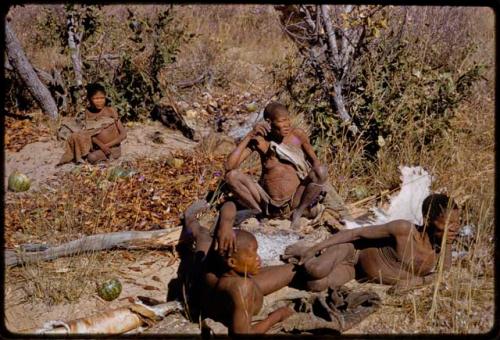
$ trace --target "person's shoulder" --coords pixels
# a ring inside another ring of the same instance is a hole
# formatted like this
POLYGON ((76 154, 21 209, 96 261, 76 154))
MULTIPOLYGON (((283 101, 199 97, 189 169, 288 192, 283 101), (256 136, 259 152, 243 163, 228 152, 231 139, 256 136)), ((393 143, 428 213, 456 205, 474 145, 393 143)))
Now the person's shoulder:
POLYGON ((415 225, 409 221, 401 219, 397 219, 399 220, 394 220, 387 223, 387 226, 391 229, 394 234, 399 235, 406 235, 412 231, 415 227, 415 225))
POLYGON ((219 284, 223 290, 225 290, 234 298, 245 298, 250 297, 255 295, 257 287, 252 279, 236 276, 238 277, 226 277, 220 280, 219 284), (222 282, 223 279, 226 282, 222 282))
POLYGON ((119 118, 119 116, 117 111, 114 107, 110 106, 106 106, 105 108, 108 114, 113 117, 115 118, 119 118))
POLYGON ((292 129, 292 134, 299 138, 302 141, 308 141, 309 139, 308 135, 307 134, 302 128, 296 127, 292 129))

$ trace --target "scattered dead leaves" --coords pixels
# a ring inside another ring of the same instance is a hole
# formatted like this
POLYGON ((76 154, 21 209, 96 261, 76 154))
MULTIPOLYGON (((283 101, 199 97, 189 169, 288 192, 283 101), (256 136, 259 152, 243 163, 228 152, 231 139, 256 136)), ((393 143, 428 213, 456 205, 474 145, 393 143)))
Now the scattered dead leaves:
POLYGON ((48 137, 51 135, 49 129, 43 124, 38 123, 33 119, 19 119, 9 116, 5 116, 4 126, 5 130, 4 141, 5 149, 16 152, 20 151, 25 145, 39 141, 43 137, 48 137))
POLYGON ((82 236, 100 233, 133 230, 148 230, 169 228, 180 224, 180 215, 192 201, 205 196, 209 190, 214 190, 219 182, 223 169, 224 156, 215 156, 198 152, 179 152, 173 156, 183 159, 185 164, 181 167, 170 166, 167 158, 154 160, 140 159, 121 165, 136 171, 130 178, 121 178, 111 182, 106 178, 109 169, 106 165, 96 166, 84 165, 73 170, 37 192, 28 192, 13 196, 5 205, 5 238, 7 248, 22 243, 49 242, 53 244, 69 241, 82 236))

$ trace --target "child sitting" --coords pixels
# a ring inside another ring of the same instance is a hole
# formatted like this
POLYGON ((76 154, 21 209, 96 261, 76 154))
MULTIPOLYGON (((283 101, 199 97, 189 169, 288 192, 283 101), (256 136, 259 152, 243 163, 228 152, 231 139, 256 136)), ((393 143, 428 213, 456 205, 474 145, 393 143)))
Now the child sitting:
POLYGON ((197 201, 190 206, 184 214, 184 225, 179 243, 195 241, 196 257, 200 260, 197 268, 188 268, 192 272, 198 271, 201 277, 194 278, 195 283, 201 284, 201 318, 209 317, 222 322, 229 328, 229 334, 264 333, 277 323, 284 320, 292 314, 293 310, 287 307, 280 308, 271 313, 262 321, 252 324, 252 316, 257 315, 263 305, 263 297, 288 285, 295 276, 294 265, 289 264, 260 268, 260 258, 257 253, 258 242, 251 233, 243 230, 234 230, 235 236, 235 251, 230 255, 220 255, 214 248, 214 242, 207 229, 201 226, 195 215, 208 207, 207 201, 197 201))
POLYGON ((121 149, 120 144, 126 137, 126 132, 125 128, 120 121, 118 114, 115 109, 106 105, 106 93, 104 87, 98 84, 89 84, 87 87, 87 98, 89 102, 89 106, 85 112, 85 129, 71 134, 66 142, 65 151, 57 165, 61 165, 73 161, 77 163, 83 163, 85 157, 91 164, 108 159, 118 159, 121 155, 121 149))

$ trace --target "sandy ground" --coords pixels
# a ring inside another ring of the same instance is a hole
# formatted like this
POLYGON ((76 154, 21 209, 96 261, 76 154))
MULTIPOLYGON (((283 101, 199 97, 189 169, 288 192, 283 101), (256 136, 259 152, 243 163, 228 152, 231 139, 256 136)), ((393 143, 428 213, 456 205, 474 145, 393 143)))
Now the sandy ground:
MULTIPOLYGON (((18 152, 5 151, 5 169, 4 178, 5 188, 7 188, 7 178, 13 171, 17 170, 28 176, 33 181, 30 190, 36 190, 45 180, 56 177, 58 173, 72 170, 76 166, 71 163, 58 167, 54 167, 63 153, 64 142, 53 139, 47 139, 27 145, 18 152)), ((118 163, 138 157, 146 156, 150 158, 165 157, 175 150, 190 149, 197 144, 191 140, 184 137, 180 132, 171 130, 165 127, 159 122, 151 122, 151 124, 142 124, 133 126, 127 128, 127 138, 122 144, 122 156, 120 159, 111 161, 111 163, 118 163), (159 137, 164 142, 160 144, 153 142, 153 136, 159 137)))

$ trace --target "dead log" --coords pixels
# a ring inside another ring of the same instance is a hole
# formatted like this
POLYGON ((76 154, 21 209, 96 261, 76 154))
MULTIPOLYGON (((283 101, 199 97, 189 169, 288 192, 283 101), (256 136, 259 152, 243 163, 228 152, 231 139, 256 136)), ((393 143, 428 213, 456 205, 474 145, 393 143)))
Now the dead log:
POLYGON ((9 63, 16 72, 31 94, 43 111, 50 116, 54 120, 58 118, 58 110, 54 99, 45 85, 41 82, 32 66, 26 56, 17 37, 7 21, 5 23, 5 38, 7 58, 9 63))
POLYGON ((174 246, 178 242, 181 231, 181 227, 176 227, 171 229, 150 231, 129 231, 99 234, 84 237, 58 246, 50 247, 42 251, 32 252, 17 252, 13 250, 5 250, 5 266, 13 266, 51 260, 61 257, 88 252, 118 248, 123 249, 156 249, 174 246))
POLYGON ((102 312, 91 316, 78 319, 67 322, 59 321, 49 321, 42 328, 23 331, 23 333, 46 334, 121 334, 133 331, 141 327, 150 326, 156 321, 160 320, 169 314, 183 310, 182 304, 177 301, 173 301, 153 306, 148 306, 138 301, 128 306, 102 312))

